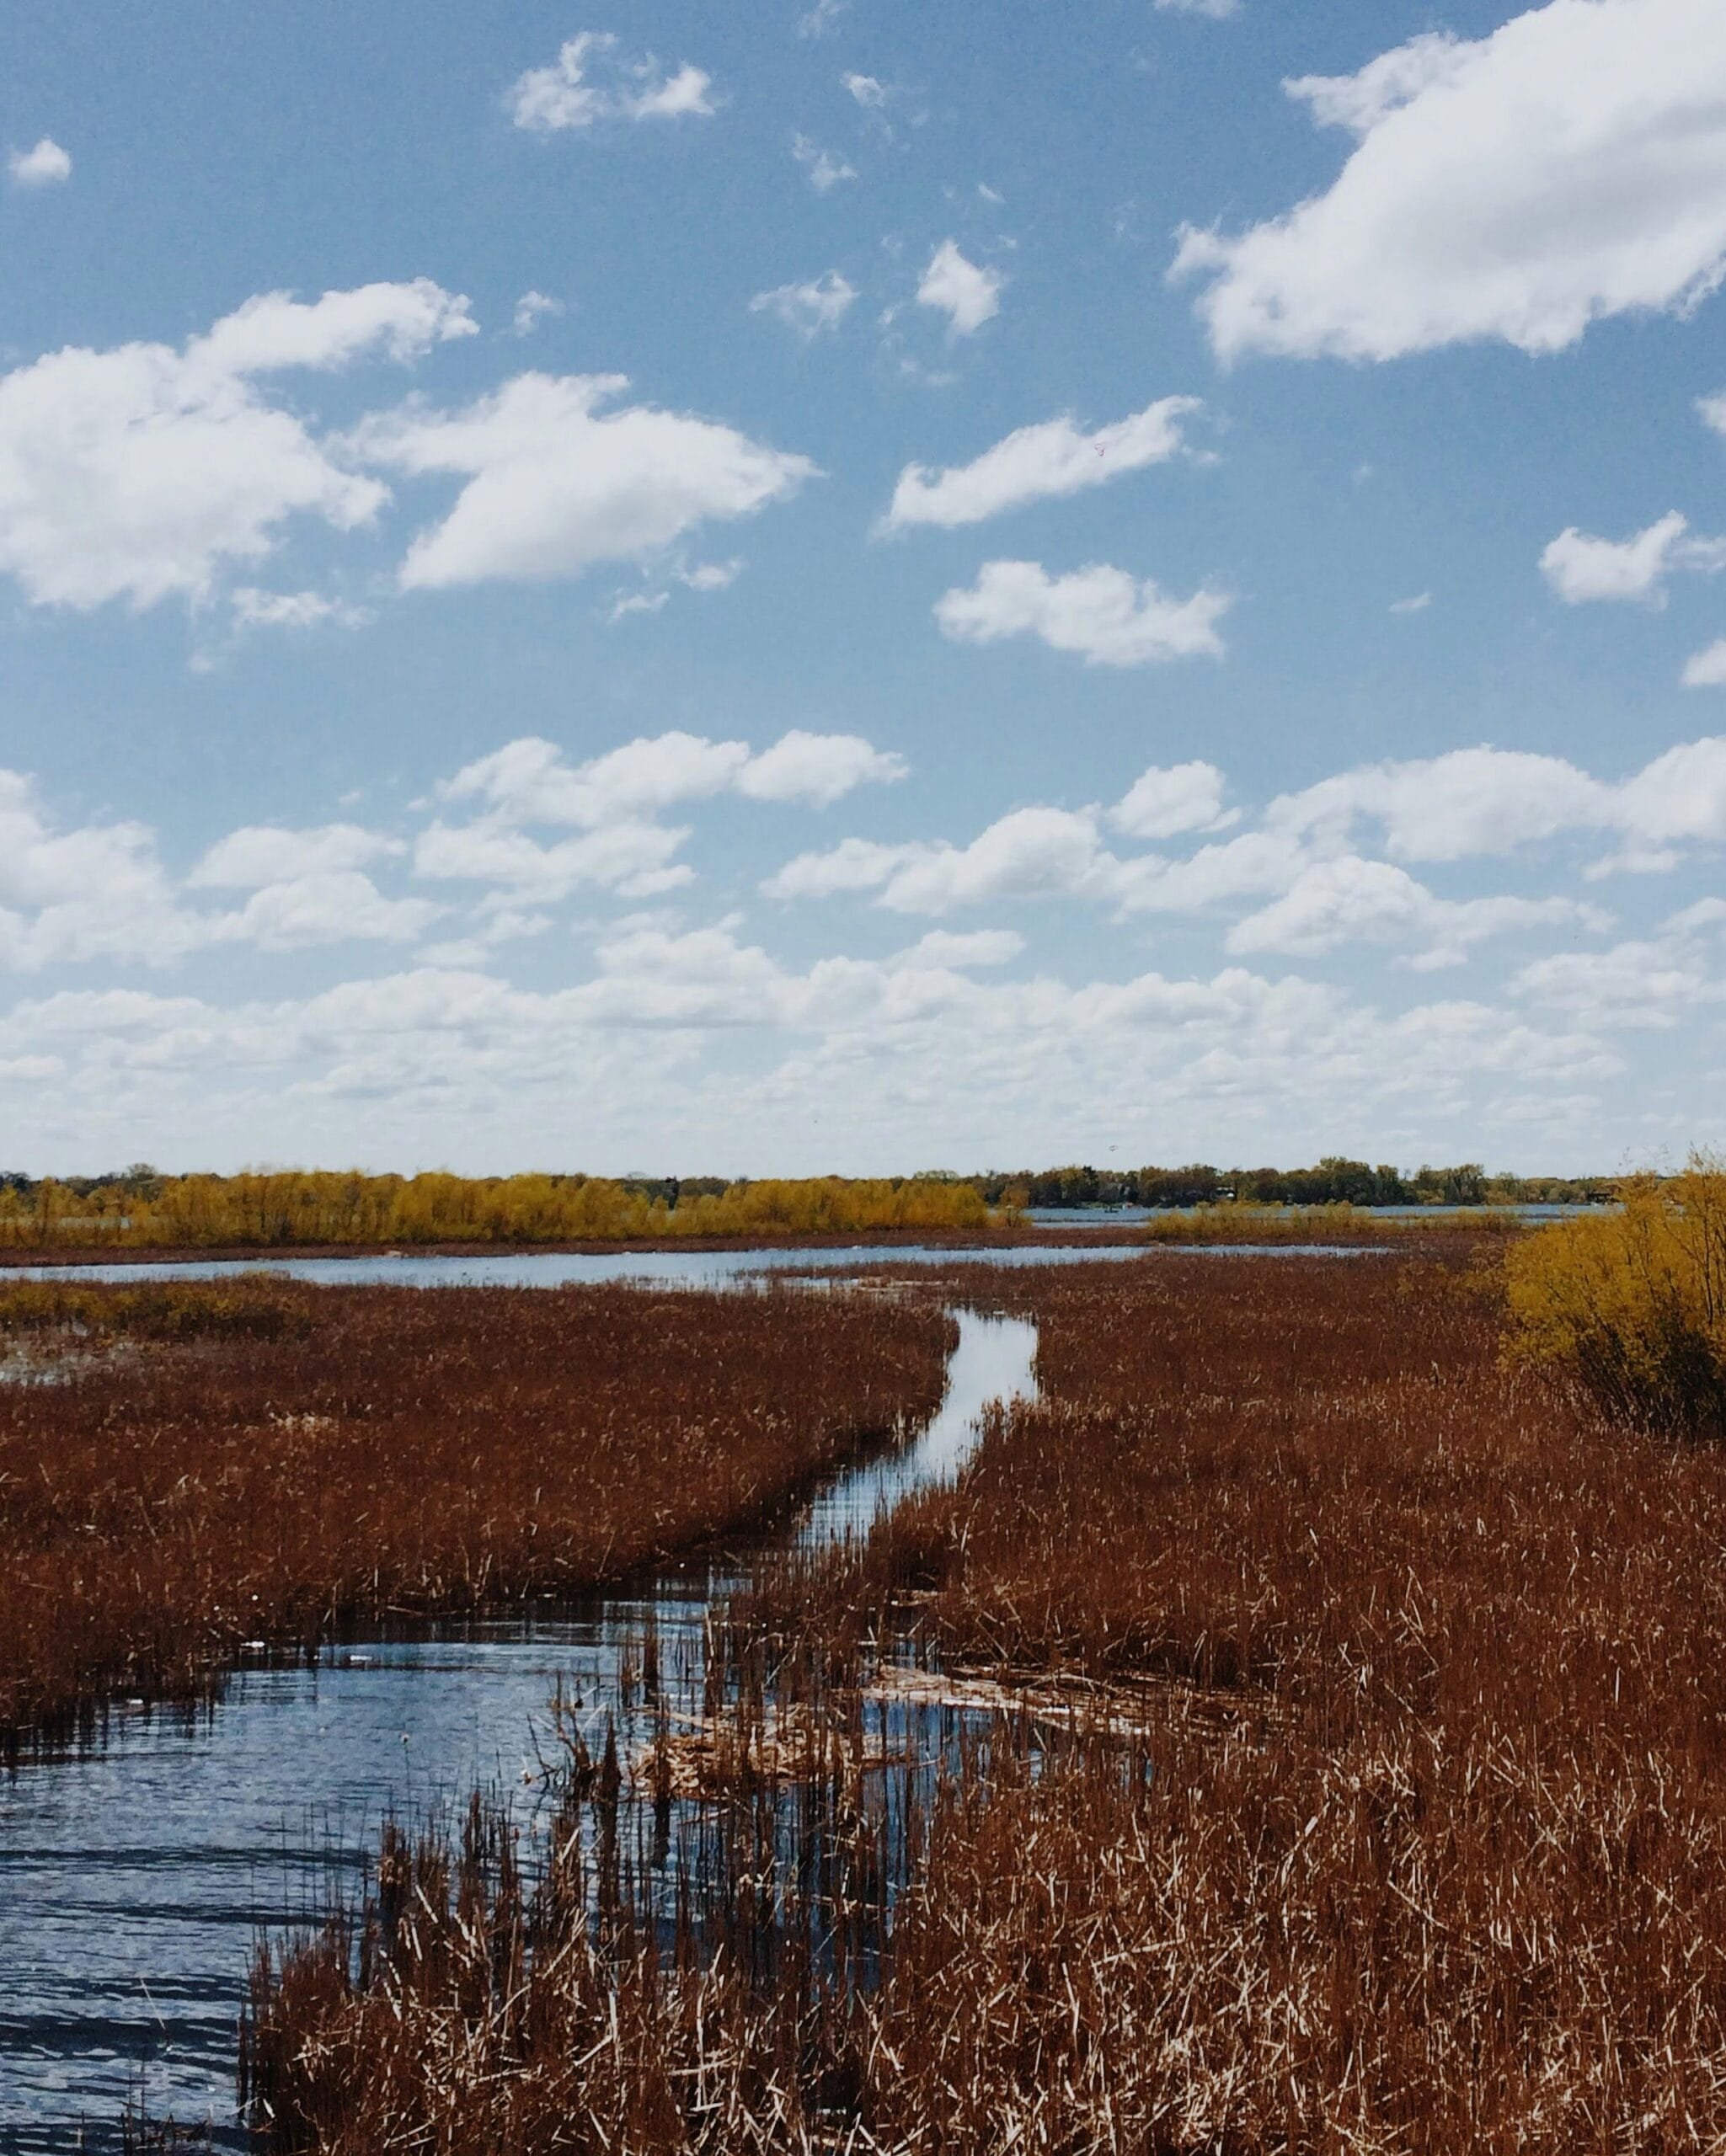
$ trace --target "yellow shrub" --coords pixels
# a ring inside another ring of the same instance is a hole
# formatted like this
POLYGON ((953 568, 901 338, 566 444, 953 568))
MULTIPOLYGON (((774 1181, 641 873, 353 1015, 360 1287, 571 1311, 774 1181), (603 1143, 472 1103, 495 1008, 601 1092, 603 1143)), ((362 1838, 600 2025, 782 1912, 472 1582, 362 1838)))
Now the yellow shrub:
POLYGON ((1512 1248, 1504 1268, 1515 1356, 1568 1369, 1608 1411, 1654 1427, 1726 1434, 1726 1161, 1698 1153, 1683 1174, 1664 1181, 1643 1176, 1623 1186, 1622 1210, 1585 1216, 1541 1231, 1512 1248))

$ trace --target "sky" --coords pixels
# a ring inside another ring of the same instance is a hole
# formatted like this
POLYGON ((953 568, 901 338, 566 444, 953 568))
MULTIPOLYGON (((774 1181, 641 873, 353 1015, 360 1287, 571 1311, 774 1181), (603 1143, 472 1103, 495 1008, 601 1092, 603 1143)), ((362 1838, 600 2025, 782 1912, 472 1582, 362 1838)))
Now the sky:
POLYGON ((753 1175, 1364 1157, 1570 1173, 1670 1162, 1726 1134, 1726 10, 1715 0, 1554 0, 1517 14, 1483 0, 1098 0, 928 8, 878 0, 765 0, 751 8, 400 0, 272 8, 60 0, 0 26, 0 1165, 35 1173, 262 1165, 753 1175))

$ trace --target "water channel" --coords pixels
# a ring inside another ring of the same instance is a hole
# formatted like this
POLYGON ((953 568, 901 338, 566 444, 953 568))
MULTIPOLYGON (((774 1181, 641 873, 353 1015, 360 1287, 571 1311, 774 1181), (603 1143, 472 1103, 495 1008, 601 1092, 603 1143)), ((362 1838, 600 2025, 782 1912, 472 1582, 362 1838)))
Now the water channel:
MULTIPOLYGON (((580 1606, 419 1629, 412 1637, 351 1640, 329 1647, 315 1664, 239 1668, 215 1706, 185 1711, 116 1705, 98 1745, 26 1764, 0 1785, 0 2156, 111 2145, 126 2106, 210 2126, 216 2143, 241 2146, 232 2113, 237 2022, 251 1951, 260 1932, 307 1922, 329 1906, 334 1882, 357 1881, 384 1817, 422 1815, 483 1784, 519 1789, 539 1764, 535 1743, 558 1680, 574 1689, 596 1728, 616 1701, 619 1667, 651 1618, 669 1661, 695 1668, 706 1614, 767 1548, 810 1547, 859 1531, 907 1492, 955 1474, 975 1440, 975 1419, 989 1401, 1034 1392, 1034 1327, 962 1310, 943 1406, 913 1444, 846 1471, 754 1547, 670 1568, 628 1593, 596 1596, 580 1606)), ((150 1265, 147 1278, 204 1278, 265 1268, 315 1282, 550 1286, 622 1280, 745 1288, 769 1272, 986 1263, 1015 1267, 1157 1258, 1157 1247, 1062 1244, 968 1251, 933 1246, 216 1261, 150 1265)), ((1241 1246, 1264 1257, 1379 1255, 1383 1246, 1241 1246)), ((42 1277, 136 1280, 144 1268, 119 1264, 29 1269, 42 1277)))
MULTIPOLYGON (((328 1905, 334 1881, 356 1879, 384 1816, 423 1814, 482 1784, 526 1791, 536 1773, 548 1698, 560 1679, 580 1700, 596 1740, 618 1692, 619 1667, 652 1619, 668 1664, 695 1667, 709 1605, 740 1584, 756 1548, 672 1567, 627 1592, 558 1611, 429 1628, 410 1638, 354 1640, 329 1648, 314 1665, 239 1668, 216 1705, 193 1712, 118 1710, 99 1746, 26 1765, 0 1786, 0 2149, 8 2156, 112 2145, 125 2107, 209 2127, 217 2144, 243 2145, 233 2116, 236 2030, 250 1954, 259 1932, 305 1922, 328 1905)), ((781 1524, 771 1545, 813 1547, 867 1529, 880 1509, 957 1471, 975 1440, 975 1420, 988 1401, 1034 1392, 1034 1326, 962 1310, 943 1406, 913 1443, 844 1472, 781 1524)), ((516 1259, 380 1262, 379 1278, 595 1278, 561 1268, 619 1261, 516 1259)), ((702 1279, 743 1274, 758 1253, 727 1253, 702 1279)), ((854 1263, 863 1252, 795 1254, 854 1263)), ((318 1261, 286 1269, 329 1278, 318 1261)), ((336 1260, 347 1280, 362 1268, 336 1260)))

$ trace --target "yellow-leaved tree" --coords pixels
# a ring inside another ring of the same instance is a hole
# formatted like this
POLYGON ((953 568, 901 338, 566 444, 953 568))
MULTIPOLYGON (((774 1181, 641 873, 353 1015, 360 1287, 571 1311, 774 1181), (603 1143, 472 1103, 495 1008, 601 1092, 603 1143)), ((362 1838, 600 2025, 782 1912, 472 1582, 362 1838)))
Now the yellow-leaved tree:
POLYGON ((1512 1354, 1567 1370, 1609 1412, 1649 1427, 1714 1436, 1726 1435, 1726 1159, 1696 1152, 1681 1175, 1634 1177, 1621 1187, 1622 1207, 1544 1229, 1512 1247, 1506 1259, 1507 1290, 1513 1321, 1512 1354))

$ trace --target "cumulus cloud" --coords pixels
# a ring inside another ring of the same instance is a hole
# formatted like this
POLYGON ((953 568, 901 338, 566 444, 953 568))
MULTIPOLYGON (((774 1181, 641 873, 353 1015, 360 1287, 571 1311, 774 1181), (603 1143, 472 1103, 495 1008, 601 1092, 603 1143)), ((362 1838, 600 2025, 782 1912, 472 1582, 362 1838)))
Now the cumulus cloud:
POLYGON ((413 474, 454 473, 467 479, 449 515, 416 536, 398 574, 403 589, 438 589, 492 580, 544 581, 578 576, 597 562, 636 559, 665 547, 708 520, 737 520, 794 494, 817 469, 808 458, 773 451, 719 423, 640 404, 606 410, 629 386, 623 376, 554 376, 527 372, 462 410, 446 414, 414 404, 371 419, 348 437, 354 456, 413 474))
POLYGON ((1563 758, 1484 747, 1451 752, 1438 758, 1362 766, 1273 801, 1266 813, 1267 825, 1292 834, 1344 842, 1362 819, 1380 825, 1387 852, 1404 862, 1442 862, 1499 853, 1567 831, 1615 831, 1643 846, 1726 839, 1726 737, 1710 737, 1668 750, 1624 781, 1613 784, 1595 778, 1563 758))
POLYGON ((849 71, 841 77, 842 85, 858 104, 865 110, 879 111, 888 104, 890 93, 887 87, 876 77, 849 71))
POLYGON ((791 152, 796 163, 807 172, 812 186, 823 195, 843 182, 858 179, 856 169, 815 142, 811 138, 799 132, 792 137, 791 152))
POLYGON ((424 899, 387 899, 366 874, 355 870, 313 873, 267 885, 252 893, 230 930, 235 937, 270 950, 285 951, 357 940, 414 942, 446 909, 424 899))
POLYGON ((1412 962, 1420 970, 1461 963, 1473 944, 1489 937, 1540 926, 1577 926, 1599 931, 1610 925, 1600 910, 1561 897, 1541 899, 1494 896, 1459 901, 1442 899, 1395 864, 1346 855, 1307 866, 1284 894, 1236 924, 1226 938, 1227 948, 1236 953, 1275 953, 1295 956, 1319 955, 1358 942, 1420 941, 1429 947, 1412 962))
POLYGON ((916 296, 920 304, 946 314, 952 336, 970 336, 997 314, 1004 279, 995 270, 970 262, 949 237, 936 248, 921 279, 916 296))
POLYGON ((453 828, 438 821, 418 835, 413 851, 414 872, 420 878, 476 882, 503 887, 515 905, 535 905, 556 902, 582 885, 612 890, 628 898, 646 898, 672 890, 692 880, 693 870, 671 860, 689 835, 687 830, 627 815, 607 825, 546 845, 495 818, 453 828))
POLYGON ((1665 605, 1665 579, 1679 569, 1713 573, 1726 567, 1726 540, 1691 537, 1686 518, 1673 510, 1627 541, 1614 542, 1584 534, 1572 526, 1550 542, 1541 555, 1540 568, 1552 591, 1564 602, 1574 605, 1595 601, 1634 601, 1657 607, 1665 605))
POLYGON ((949 590, 937 603, 935 615, 943 633, 954 641, 987 644, 1020 634, 1033 634, 1052 648, 1081 656, 1089 664, 1129 667, 1195 656, 1221 656, 1224 648, 1216 625, 1232 603, 1229 595, 1205 587, 1183 600, 1166 595, 1152 579, 1138 579, 1125 570, 1098 563, 1051 578, 1038 562, 1002 560, 985 563, 973 588, 949 590))
POLYGON ((207 850, 187 877, 189 888, 256 889, 268 884, 340 875, 406 851, 402 842, 352 824, 334 824, 306 830, 277 826, 246 826, 232 832, 207 850))
POLYGON ((1595 1027, 1616 1030, 1631 1027, 1670 1030, 1692 1017, 1700 1006, 1726 1001, 1726 985, 1718 966, 1720 931, 1726 923, 1726 902, 1705 900, 1667 919, 1652 936, 1626 940, 1600 952, 1558 953, 1524 965, 1513 978, 1514 991, 1595 1027))
POLYGON ((820 808, 830 806, 861 785, 898 782, 908 775, 908 766, 899 755, 876 750, 865 738, 849 734, 823 734, 793 728, 767 750, 750 757, 737 771, 735 783, 739 792, 763 801, 799 801, 820 808))
POLYGON ((856 288, 837 270, 831 270, 818 278, 800 283, 791 282, 756 295, 750 302, 750 312, 770 313, 807 339, 836 328, 858 297, 856 288))
POLYGON ((828 805, 861 784, 897 782, 907 770, 898 755, 877 750, 861 737, 793 729, 758 755, 740 740, 716 741, 679 731, 636 739, 581 764, 570 765, 555 744, 537 737, 524 737, 463 767, 439 790, 445 800, 478 800, 491 814, 512 823, 539 822, 592 829, 620 816, 664 808, 734 789, 757 798, 828 805))
POLYGON ((539 134, 589 129, 607 120, 629 122, 712 115, 714 108, 708 98, 713 79, 706 72, 687 62, 669 75, 654 55, 632 58, 624 54, 616 35, 586 31, 564 42, 552 65, 524 72, 508 92, 507 103, 515 126, 539 134))
POLYGON ((466 766, 438 790, 441 801, 477 804, 477 819, 464 825, 436 822, 415 841, 414 869, 419 876, 484 881, 507 887, 519 903, 547 904, 586 883, 635 897, 654 896, 690 881, 692 871, 674 860, 690 833, 656 820, 668 808, 723 794, 825 808, 862 785, 895 782, 907 775, 904 760, 857 736, 793 729, 758 754, 738 739, 718 741, 679 731, 637 739, 584 763, 570 764, 555 743, 525 737, 466 766), (545 845, 526 834, 528 825, 565 826, 580 835, 545 845))
POLYGON ((133 821, 56 828, 27 776, 0 770, 0 965, 22 969, 102 961, 156 966, 177 962, 201 949, 238 942, 277 949, 370 939, 403 941, 416 937, 441 909, 425 899, 391 900, 379 892, 359 866, 403 851, 400 845, 346 825, 301 831, 254 826, 231 834, 207 852, 179 889, 163 866, 153 831, 133 821), (204 910, 185 904, 186 893, 205 889, 249 892, 238 910, 204 910))
POLYGON ((1173 460, 1186 449, 1183 423, 1204 408, 1199 398, 1178 396, 1160 399, 1132 416, 1087 434, 1067 415, 1015 430, 968 465, 937 471, 914 462, 903 469, 882 526, 890 531, 925 525, 949 528, 970 525, 1039 499, 1066 496, 1098 486, 1125 473, 1173 460))
POLYGON ((1225 811, 1221 803, 1226 783, 1222 772, 1209 762, 1196 760, 1170 767, 1150 766, 1109 814, 1109 821, 1122 834, 1144 840, 1158 840, 1194 831, 1216 830, 1237 820, 1239 811, 1225 811))
POLYGON ((0 376, 0 570, 16 577, 31 601, 88 610, 119 598, 142 610, 171 596, 205 599, 222 568, 270 554, 287 518, 305 514, 342 531, 370 523, 388 496, 379 480, 353 471, 334 444, 316 439, 300 417, 270 401, 258 378, 288 369, 331 370, 377 351, 403 362, 474 328, 466 301, 422 280, 329 293, 308 304, 279 292, 254 298, 181 349, 136 343, 104 351, 68 347, 0 376))
POLYGON ((1715 642, 1691 656, 1683 670, 1682 684, 1687 687, 1726 686, 1726 638, 1715 642))
POLYGON ((73 160, 61 145, 45 135, 29 150, 13 149, 8 155, 8 170, 14 184, 28 188, 39 188, 64 182, 71 177, 73 160))
POLYGON ((1726 267, 1726 15, 1713 0, 1547 0, 1474 42, 1431 31, 1380 56, 1352 76, 1300 77, 1284 85, 1320 125, 1353 133, 1357 144, 1331 187, 1237 237, 1185 229, 1172 274, 1209 278, 1198 307, 1219 356, 1227 361, 1249 351, 1381 360, 1461 342, 1499 339, 1532 354, 1571 345, 1595 319, 1638 310, 1684 311, 1714 291, 1726 267))

